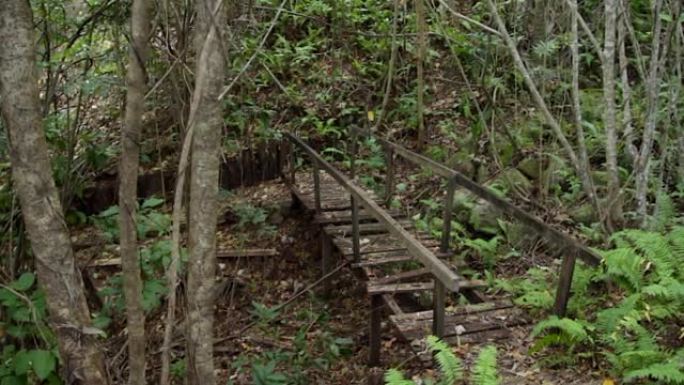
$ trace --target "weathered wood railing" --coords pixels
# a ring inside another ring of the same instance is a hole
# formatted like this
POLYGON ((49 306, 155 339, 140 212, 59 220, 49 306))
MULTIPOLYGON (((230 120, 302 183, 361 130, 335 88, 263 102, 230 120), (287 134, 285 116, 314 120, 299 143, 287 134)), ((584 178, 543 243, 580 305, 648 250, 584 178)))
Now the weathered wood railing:
POLYGON ((550 243, 557 246, 563 253, 554 307, 554 312, 560 316, 565 314, 570 294, 573 273, 577 257, 591 266, 599 265, 601 257, 595 252, 563 233, 549 226, 539 219, 505 200, 488 189, 473 181, 457 171, 385 139, 377 138, 385 149, 387 168, 386 188, 387 200, 391 199, 394 189, 394 158, 395 154, 417 165, 427 168, 436 174, 448 180, 444 214, 444 219, 442 237, 442 247, 444 252, 448 247, 451 231, 451 217, 453 200, 455 188, 459 186, 464 188, 476 196, 488 202, 498 209, 526 226, 550 243))
MULTIPOLYGON (((363 207, 367 213, 385 227, 409 253, 424 265, 434 277, 433 324, 433 334, 440 336, 444 335, 445 291, 458 292, 460 283, 463 279, 454 272, 452 268, 437 257, 431 250, 426 247, 400 224, 365 191, 356 185, 353 180, 342 173, 329 163, 319 154, 295 135, 285 133, 285 137, 297 148, 307 155, 312 166, 314 189, 315 211, 321 214, 320 175, 321 169, 327 173, 350 194, 351 198, 353 250, 354 259, 358 262, 360 258, 359 206, 363 207)), ((382 297, 382 293, 371 294, 371 365, 375 364, 379 356, 380 342, 379 335, 382 297)), ((290 183, 294 184, 295 179, 294 167, 291 166, 289 172, 290 183)), ((294 149, 290 149, 292 156, 290 161, 291 165, 296 164, 294 149)), ((323 263, 324 275, 331 264, 324 259, 323 263)))

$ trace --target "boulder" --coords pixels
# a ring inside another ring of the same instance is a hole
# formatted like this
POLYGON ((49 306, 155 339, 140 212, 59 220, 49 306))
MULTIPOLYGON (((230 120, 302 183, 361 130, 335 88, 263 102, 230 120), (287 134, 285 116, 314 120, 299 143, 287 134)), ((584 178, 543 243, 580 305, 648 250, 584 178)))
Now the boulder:
POLYGON ((524 159, 518 163, 517 168, 520 171, 529 178, 535 180, 539 179, 542 171, 541 164, 538 158, 533 156, 531 156, 524 159))

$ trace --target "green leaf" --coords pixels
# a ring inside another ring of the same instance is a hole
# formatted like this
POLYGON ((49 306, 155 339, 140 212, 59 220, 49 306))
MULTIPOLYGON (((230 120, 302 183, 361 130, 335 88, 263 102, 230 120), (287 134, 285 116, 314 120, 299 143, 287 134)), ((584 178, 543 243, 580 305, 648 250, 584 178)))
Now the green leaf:
POLYGON ((56 359, 52 352, 45 350, 31 350, 29 353, 33 368, 35 373, 39 379, 44 380, 56 369, 56 359))
POLYGON ((141 208, 145 209, 157 207, 164 203, 164 199, 159 198, 155 197, 152 197, 147 199, 142 203, 141 208))
POLYGON ((27 374, 31 367, 31 358, 27 351, 21 349, 14 357, 14 371, 16 375, 21 376, 27 374))
POLYGON ((35 281, 35 275, 29 272, 25 272, 15 281, 11 285, 12 288, 18 291, 25 291, 31 288, 35 281))

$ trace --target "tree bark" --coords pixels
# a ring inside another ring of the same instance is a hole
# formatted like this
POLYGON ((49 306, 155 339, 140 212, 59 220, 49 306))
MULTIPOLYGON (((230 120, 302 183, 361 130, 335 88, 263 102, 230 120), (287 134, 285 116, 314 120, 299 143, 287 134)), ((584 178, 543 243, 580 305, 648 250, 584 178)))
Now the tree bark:
POLYGON ((602 67, 603 81, 603 93, 604 99, 603 120, 606 137, 606 164, 608 176, 608 222, 611 229, 614 224, 619 225, 622 221, 622 206, 620 196, 620 184, 617 160, 617 123, 615 82, 615 59, 617 8, 617 0, 605 0, 605 20, 604 43, 602 67))
POLYGON ((552 114, 530 75, 525 63, 519 53, 516 45, 509 33, 504 22, 500 16, 495 4, 492 0, 486 0, 498 29, 501 37, 507 46, 517 68, 521 74, 534 102, 542 112, 548 125, 550 126, 555 136, 560 143, 582 183, 582 188, 587 196, 592 196, 592 185, 590 174, 588 168, 583 168, 575 151, 561 128, 560 124, 552 114))
POLYGON ((57 337, 65 382, 72 384, 109 384, 102 355, 92 328, 81 276, 76 268, 68 230, 64 221, 62 208, 52 175, 47 144, 42 129, 38 82, 36 74, 33 23, 29 2, 25 0, 3 1, 0 11, 0 106, 4 123, 8 130, 13 181, 20 200, 24 220, 34 254, 39 284, 46 294, 50 323, 57 337))
POLYGON ((662 0, 655 0, 653 11, 654 24, 651 54, 648 77, 645 84, 646 90, 647 104, 646 121, 642 137, 642 142, 636 164, 635 173, 636 187, 637 215, 642 226, 646 224, 648 183, 650 166, 650 158, 657 126, 658 101, 659 97, 658 92, 660 73, 660 62, 659 58, 660 50, 661 24, 660 12, 662 4, 662 0))
MULTIPOLYGON (((571 45, 572 67, 572 83, 571 92, 575 127, 577 136, 578 153, 578 159, 581 169, 585 170, 589 170, 590 168, 584 132, 582 124, 582 114, 580 98, 579 79, 579 65, 580 59, 579 55, 578 30, 578 25, 579 13, 577 7, 577 0, 569 0, 571 9, 571 45)), ((598 203, 595 187, 592 178, 587 178, 582 182, 587 184, 585 191, 590 203, 600 218, 602 217, 602 211, 598 203)))
POLYGON ((192 385, 211 385, 215 383, 213 356, 213 290, 215 281, 216 249, 217 203, 219 173, 219 156, 222 122, 221 105, 218 99, 224 79, 225 60, 221 51, 220 30, 225 24, 225 13, 222 9, 213 14, 214 0, 201 0, 196 2, 198 25, 207 26, 208 31, 196 67, 196 82, 193 97, 194 133, 192 144, 189 214, 189 240, 188 289, 187 329, 188 383, 192 385))
POLYGON ((144 97, 146 90, 146 77, 145 64, 148 54, 148 40, 151 29, 152 2, 148 0, 134 0, 131 17, 131 40, 128 59, 126 108, 121 137, 122 150, 119 167, 120 185, 119 190, 120 224, 120 247, 123 277, 123 289, 125 298, 127 315, 129 376, 128 383, 132 385, 145 385, 145 316, 142 304, 142 296, 143 286, 138 249, 136 224, 137 204, 137 186, 139 162, 139 146, 142 128, 142 117, 144 110, 144 97))
POLYGON ((425 8, 424 0, 415 0, 415 9, 416 15, 418 48, 417 55, 417 115, 418 133, 417 137, 418 143, 418 149, 422 149, 426 141, 426 131, 424 121, 424 64, 426 53, 426 31, 425 8))
POLYGON ((621 7, 622 10, 621 17, 618 22, 619 60, 619 66, 621 81, 622 98, 623 102, 622 127, 626 150, 627 154, 634 166, 638 153, 638 151, 634 143, 634 128, 632 120, 632 110, 631 99, 632 95, 628 72, 629 61, 626 52, 626 42, 627 36, 626 25, 629 21, 629 14, 623 3, 621 7))

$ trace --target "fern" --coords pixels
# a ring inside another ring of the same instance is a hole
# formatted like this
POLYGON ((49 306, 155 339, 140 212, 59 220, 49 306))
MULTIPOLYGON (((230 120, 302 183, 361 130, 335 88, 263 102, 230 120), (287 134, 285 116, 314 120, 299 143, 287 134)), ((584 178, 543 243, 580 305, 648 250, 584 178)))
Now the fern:
POLYGON ((434 336, 428 336, 427 341, 428 348, 434 355, 439 367, 442 377, 440 384, 445 385, 453 385, 459 380, 463 378, 463 366, 461 360, 455 356, 450 347, 445 342, 434 336))
POLYGON ((533 337, 537 336, 543 332, 550 329, 558 329, 559 332, 565 334, 574 342, 583 342, 591 339, 590 338, 587 332, 587 326, 579 321, 574 320, 567 318, 559 318, 556 316, 552 316, 547 319, 537 324, 531 333, 533 337))
POLYGON ((632 292, 638 291, 639 287, 641 286, 643 274, 642 269, 643 259, 637 254, 633 248, 629 247, 622 247, 602 253, 608 276, 624 286, 632 292))
POLYGON ((384 376, 384 380, 386 385, 416 385, 413 381, 406 379, 400 371, 396 369, 389 369, 384 376))
POLYGON ((624 377, 625 381, 628 381, 638 379, 652 379, 656 380, 661 384, 684 384, 684 373, 681 366, 675 362, 669 362, 667 363, 654 363, 644 368, 627 372, 624 377))
POLYGON ((497 348, 491 345, 482 349, 479 354, 473 369, 473 385, 498 385, 501 383, 501 379, 498 374, 497 367, 497 348))

